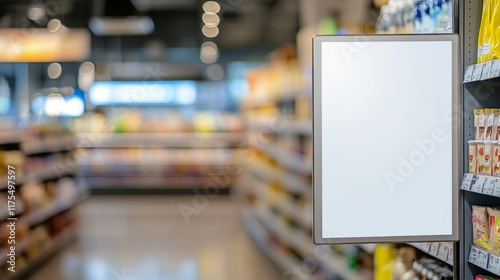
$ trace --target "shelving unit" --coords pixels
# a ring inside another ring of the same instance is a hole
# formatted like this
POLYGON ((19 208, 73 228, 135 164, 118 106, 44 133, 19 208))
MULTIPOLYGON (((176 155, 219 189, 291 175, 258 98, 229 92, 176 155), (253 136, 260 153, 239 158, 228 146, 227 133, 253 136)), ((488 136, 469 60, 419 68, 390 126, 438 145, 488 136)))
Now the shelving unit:
MULTIPOLYGON (((463 140, 462 144, 463 150, 463 170, 468 170, 468 148, 467 141, 474 139, 474 120, 473 109, 478 108, 500 108, 500 85, 498 81, 498 72, 499 60, 477 65, 477 52, 478 46, 477 41, 482 11, 482 1, 460 0, 458 4, 459 14, 459 31, 462 46, 462 68, 464 75, 462 90, 462 122, 463 140)), ((461 228, 459 260, 459 279, 471 279, 478 274, 489 274, 488 261, 482 261, 490 256, 495 256, 473 245, 472 226, 472 205, 496 206, 500 205, 500 199, 497 195, 497 180, 482 176, 475 177, 465 174, 465 179, 461 187, 461 228)))
MULTIPOLYGON (((1 204, 5 209, 0 210, 0 223, 3 224, 9 218, 17 218, 16 225, 17 238, 15 246, 16 258, 16 274, 0 272, 0 278, 10 280, 24 279, 26 275, 49 257, 67 245, 75 236, 75 229, 76 216, 70 211, 89 196, 84 181, 77 179, 79 174, 71 154, 75 148, 73 136, 68 134, 40 139, 25 131, 17 131, 8 133, 0 133, 0 152, 14 154, 18 160, 14 164, 7 158, 3 159, 2 165, 16 165, 16 177, 9 181, 7 176, 0 177, 0 195, 5 196, 9 190, 7 185, 15 185, 14 193, 16 200, 16 206, 15 213, 10 213, 7 209, 7 205, 1 204), (44 191, 45 198, 43 204, 33 205, 33 197, 29 198, 31 202, 29 205, 22 188, 35 187, 44 191), (45 240, 41 244, 40 233, 41 229, 45 240), (55 226, 55 220, 60 224, 55 226), (48 193, 49 188, 53 191, 48 193), (18 260, 23 257, 24 261, 18 260)), ((7 251, 3 246, 0 250, 0 261, 2 268, 6 265, 7 251)))
POLYGON ((466 67, 464 73, 463 83, 469 83, 488 80, 498 78, 500 77, 500 60, 495 60, 477 64, 473 64, 466 67))
MULTIPOLYGON (((242 145, 243 139, 242 132, 214 133, 105 133, 101 134, 91 133, 82 133, 77 135, 77 142, 80 152, 77 158, 78 164, 93 192, 105 193, 114 192, 130 193, 145 192, 192 192, 192 188, 202 187, 214 181, 213 177, 219 174, 227 174, 225 170, 226 166, 234 162, 234 150, 242 145)), ((221 188, 221 192, 228 192, 236 177, 231 175, 230 182, 221 188)))
POLYGON ((500 254, 491 252, 475 245, 472 245, 468 260, 469 263, 472 264, 493 274, 500 277, 500 254))
MULTIPOLYGON (((283 270, 287 279, 335 279, 371 279, 366 274, 350 267, 349 261, 331 246, 315 246, 312 240, 312 122, 310 113, 311 99, 311 89, 297 86, 295 90, 285 89, 268 94, 253 93, 243 100, 242 106, 247 132, 249 154, 255 155, 248 159, 242 159, 243 172, 238 187, 248 204, 242 215, 248 233, 263 252, 283 270), (313 260, 317 266, 316 272, 304 269, 306 260, 313 260)), ((374 246, 367 245, 354 248, 373 255, 374 246)))
MULTIPOLYGON (((67 246, 76 238, 77 234, 76 228, 69 226, 63 233, 59 234, 56 238, 52 240, 35 256, 30 260, 30 263, 24 266, 19 269, 13 274, 5 276, 5 280, 18 280, 22 279, 31 272, 34 267, 37 267, 48 259, 67 246)), ((23 244, 24 251, 29 247, 30 243, 27 242, 23 244)))
POLYGON ((93 133, 81 133, 77 135, 78 148, 129 148, 133 147, 146 148, 153 148, 157 147, 164 148, 217 148, 238 147, 241 143, 243 139, 241 133, 221 133, 119 133, 105 133, 101 134, 93 133))
POLYGON ((308 136, 312 135, 312 126, 310 121, 304 120, 279 120, 268 118, 263 118, 261 119, 254 119, 246 121, 248 129, 257 130, 262 132, 271 133, 278 135, 289 136, 303 135, 308 136))
POLYGON ((75 140, 73 135, 69 135, 67 136, 61 137, 54 139, 49 138, 44 140, 38 141, 31 141, 22 143, 22 149, 26 155, 34 155, 39 154, 60 152, 72 150, 75 148, 75 140))
POLYGON ((439 242, 435 242, 431 243, 408 243, 412 246, 427 254, 431 257, 435 258, 452 266, 453 266, 454 262, 454 250, 453 243, 439 242))

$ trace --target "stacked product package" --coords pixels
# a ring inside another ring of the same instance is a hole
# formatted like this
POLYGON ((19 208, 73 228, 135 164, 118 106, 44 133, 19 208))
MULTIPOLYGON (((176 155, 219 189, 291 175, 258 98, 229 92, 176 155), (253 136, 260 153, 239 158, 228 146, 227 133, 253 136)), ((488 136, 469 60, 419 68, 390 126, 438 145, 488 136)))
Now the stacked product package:
POLYGON ((473 241, 475 245, 496 253, 500 253, 499 245, 500 243, 500 212, 499 208, 488 207, 484 206, 473 205, 472 208, 473 236, 473 241))
POLYGON ((481 63, 500 58, 500 0, 483 0, 483 4, 481 21, 480 28, 478 36, 478 56, 477 62, 481 63))
POLYGON ((480 174, 494 176, 500 176, 500 109, 474 109, 474 126, 475 140, 469 141, 469 173, 476 174, 480 174))

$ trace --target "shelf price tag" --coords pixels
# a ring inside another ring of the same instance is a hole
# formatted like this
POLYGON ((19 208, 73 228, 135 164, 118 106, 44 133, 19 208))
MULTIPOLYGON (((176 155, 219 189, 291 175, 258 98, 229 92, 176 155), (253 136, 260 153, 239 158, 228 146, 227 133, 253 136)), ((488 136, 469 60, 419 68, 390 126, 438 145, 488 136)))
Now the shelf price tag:
POLYGON ((478 176, 474 183, 472 185, 470 190, 476 192, 481 193, 483 189, 484 184, 486 179, 486 176, 478 176))
POLYGON ((433 256, 436 256, 437 258, 439 247, 440 247, 438 242, 432 242, 434 243, 430 243, 430 248, 428 253, 433 256))
POLYGON ((453 265, 454 263, 454 251, 452 245, 450 248, 449 246, 448 254, 446 262, 449 264, 453 265))
POLYGON ((500 275, 500 257, 496 255, 490 253, 489 258, 488 266, 487 270, 497 275, 500 275))
POLYGON ((437 254, 437 258, 443 261, 447 261, 447 259, 449 251, 449 246, 445 244, 441 243, 443 244, 440 244, 439 249, 437 254))
POLYGON ((497 59, 492 61, 492 65, 490 75, 491 78, 498 77, 500 77, 500 60, 497 59))
POLYGON ((495 185, 499 179, 500 178, 491 177, 487 177, 483 187, 483 191, 481 191, 485 194, 492 195, 495 187, 495 185))
POLYGON ((466 190, 470 190, 472 183, 474 180, 476 176, 476 175, 468 173, 464 175, 463 180, 461 185, 461 189, 466 190))
POLYGON ((468 66, 465 70, 465 71, 463 83, 467 83, 471 81, 472 79, 473 72, 474 68, 474 65, 472 65, 468 66))
POLYGON ((484 269, 487 269, 488 266, 489 254, 488 252, 482 249, 476 247, 477 249, 477 257, 475 262, 473 263, 480 267, 484 269))
POLYGON ((490 78, 491 77, 490 75, 492 64, 492 62, 490 61, 483 63, 483 67, 482 71, 481 80, 485 80, 490 78))
POLYGON ((421 243, 420 249, 425 252, 428 253, 430 249, 431 245, 431 243, 421 243))
POLYGON ((473 263, 474 264, 478 263, 477 262, 478 254, 478 248, 474 246, 473 247, 472 245, 471 250, 469 257, 469 262, 473 263))
POLYGON ((474 67, 473 73, 471 81, 477 81, 481 79, 483 65, 481 64, 476 64, 474 67))
POLYGON ((500 179, 497 179, 495 182, 494 190, 493 191, 492 195, 495 196, 500 197, 500 179))

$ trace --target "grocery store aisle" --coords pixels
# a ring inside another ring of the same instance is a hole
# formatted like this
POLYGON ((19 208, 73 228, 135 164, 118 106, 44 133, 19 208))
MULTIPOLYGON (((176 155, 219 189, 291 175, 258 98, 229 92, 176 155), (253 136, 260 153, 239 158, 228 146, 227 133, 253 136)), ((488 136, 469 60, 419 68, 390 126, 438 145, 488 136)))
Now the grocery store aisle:
POLYGON ((82 217, 79 241, 74 243, 52 259, 28 279, 33 280, 67 280, 137 280, 141 279, 196 280, 255 280, 280 279, 280 273, 254 245, 242 228, 238 203, 229 196, 221 196, 210 200, 208 207, 200 211, 199 215, 192 215, 190 224, 186 224, 178 208, 182 203, 193 207, 193 197, 179 196, 93 196, 79 207, 82 217))

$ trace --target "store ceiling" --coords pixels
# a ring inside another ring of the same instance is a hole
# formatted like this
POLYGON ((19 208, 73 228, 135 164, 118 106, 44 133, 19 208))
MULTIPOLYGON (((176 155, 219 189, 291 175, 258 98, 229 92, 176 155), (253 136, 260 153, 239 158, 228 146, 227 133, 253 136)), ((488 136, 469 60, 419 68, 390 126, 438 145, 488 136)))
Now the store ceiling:
MULTIPOLYGON (((38 24, 29 20, 27 16, 29 8, 36 3, 43 6, 46 11, 48 19, 55 18, 60 19, 63 25, 72 28, 88 28, 89 19, 93 16, 113 16, 146 15, 151 17, 155 25, 155 30, 151 35, 137 36, 106 37, 93 36, 93 48, 115 50, 160 47, 198 47, 207 39, 202 35, 201 28, 203 24, 201 17, 203 12, 202 5, 206 0, 34 0, 0 0, 0 27, 43 27, 44 23, 38 24)), ((243 48, 270 47, 275 47, 287 42, 294 42, 299 23, 298 10, 300 0, 218 0, 221 7, 220 35, 213 39, 221 50, 231 50, 243 48)))

